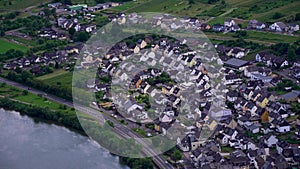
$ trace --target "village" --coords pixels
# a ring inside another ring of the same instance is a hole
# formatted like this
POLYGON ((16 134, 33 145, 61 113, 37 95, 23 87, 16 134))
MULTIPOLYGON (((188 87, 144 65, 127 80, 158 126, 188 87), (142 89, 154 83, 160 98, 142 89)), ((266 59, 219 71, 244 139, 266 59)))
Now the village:
MULTIPOLYGON (((285 168, 299 167, 300 161, 300 89, 299 85, 300 75, 300 58, 290 59, 286 56, 276 55, 270 47, 254 53, 255 50, 238 46, 228 46, 219 43, 197 42, 198 50, 202 52, 211 47, 219 55, 209 55, 208 59, 217 61, 218 65, 222 66, 221 71, 224 77, 222 82, 226 87, 223 97, 226 102, 224 109, 211 116, 209 111, 212 103, 212 97, 209 72, 203 66, 203 58, 194 51, 189 51, 183 41, 172 41, 165 37, 156 37, 152 35, 146 35, 131 43, 121 42, 117 44, 102 58, 87 56, 81 61, 80 52, 84 47, 84 43, 88 38, 77 41, 71 38, 72 34, 83 32, 87 36, 96 35, 98 26, 95 22, 96 16, 95 12, 123 4, 111 2, 89 7, 85 4, 69 5, 58 3, 47 4, 49 9, 55 9, 57 18, 49 28, 43 28, 37 32, 37 37, 51 40, 66 41, 64 45, 57 48, 53 51, 44 51, 40 53, 9 60, 2 66, 5 71, 28 70, 35 76, 40 76, 51 73, 56 68, 60 68, 66 71, 71 71, 75 69, 88 69, 94 65, 100 67, 96 78, 87 80, 84 86, 85 90, 94 92, 98 96, 96 105, 104 109, 114 111, 113 117, 119 118, 123 117, 130 123, 154 124, 152 128, 140 128, 148 131, 147 136, 166 135, 170 127, 178 122, 178 117, 182 117, 181 122, 186 130, 186 136, 181 140, 177 140, 177 148, 182 152, 183 156, 181 163, 188 168, 285 168), (112 93, 110 85, 115 78, 120 79, 119 83, 129 82, 130 96, 125 98, 120 95, 118 103, 112 102, 112 93), (197 98, 184 99, 183 95, 190 86, 181 84, 183 75, 178 72, 188 71, 189 80, 197 87, 197 98), (180 106, 187 102, 198 102, 191 112, 180 114, 180 106), (153 68, 141 71, 133 63, 144 63, 153 67, 157 64, 161 64, 164 70, 153 68), (201 130, 207 128, 212 132, 205 142, 201 139, 201 130), (123 64, 121 63, 132 55, 138 56, 136 62, 123 64), (167 105, 163 111, 153 110, 153 104, 162 105, 167 105), (251 60, 242 59, 250 54, 255 55, 251 60), (121 110, 116 108, 116 104, 123 105, 121 110)), ((232 18, 222 23, 211 25, 197 19, 188 17, 180 18, 165 14, 153 15, 151 19, 147 19, 136 13, 119 13, 106 16, 108 20, 116 24, 143 24, 150 23, 154 27, 158 27, 170 32, 175 30, 220 32, 224 33, 231 32, 252 30, 290 34, 299 31, 299 25, 276 22, 270 25, 251 19, 246 29, 241 29, 232 18)), ((45 12, 41 11, 39 16, 45 16, 45 12)))

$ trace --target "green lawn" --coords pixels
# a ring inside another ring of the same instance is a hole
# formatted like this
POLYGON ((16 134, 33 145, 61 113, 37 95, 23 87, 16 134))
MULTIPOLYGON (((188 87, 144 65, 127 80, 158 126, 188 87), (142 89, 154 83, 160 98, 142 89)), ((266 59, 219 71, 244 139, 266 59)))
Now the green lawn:
POLYGON ((0 9, 3 10, 22 10, 29 7, 34 6, 38 6, 48 2, 51 2, 51 0, 1 0, 0 3, 0 9), (11 2, 11 6, 10 4, 11 2))
MULTIPOLYGON (((49 107, 50 109, 57 110, 62 110, 63 106, 61 104, 51 101, 39 96, 28 92, 28 94, 27 95, 23 95, 22 92, 22 90, 16 88, 8 85, 6 85, 0 87, 0 96, 5 96, 22 102, 30 104, 37 105, 43 107, 49 107)), ((3 84, 1 83, 0 83, 1 86, 3 84)))
POLYGON ((59 70, 54 70, 54 72, 49 74, 44 75, 37 78, 37 79, 41 80, 52 79, 58 76, 65 75, 71 72, 67 71, 66 71, 62 69, 57 69, 59 70))
POLYGON ((59 71, 58 73, 55 72, 44 76, 38 77, 43 79, 40 79, 47 84, 50 85, 57 85, 69 88, 73 87, 72 86, 72 79, 73 73, 71 72, 66 72, 68 71, 62 72, 59 71))
MULTIPOLYGON (((290 0, 268 0, 264 1, 258 0, 226 0, 224 5, 221 0, 213 4, 207 4, 207 0, 194 0, 194 4, 189 4, 187 0, 140 0, 136 1, 132 1, 119 7, 112 8, 117 11, 134 12, 152 12, 169 13, 181 16, 194 16, 202 18, 207 18, 208 16, 217 17, 221 16, 224 17, 244 19, 244 20, 257 19, 264 22, 285 21, 285 19, 293 18, 296 13, 299 13, 300 1, 290 0), (284 15, 282 18, 274 19, 272 17, 276 11, 284 15)), ((218 18, 215 19, 218 20, 218 18)))
MULTIPOLYGON (((298 39, 298 37, 286 35, 278 34, 270 32, 249 31, 247 31, 247 32, 248 36, 244 38, 244 40, 249 41, 251 41, 262 44, 273 44, 281 42, 288 43, 293 43, 297 41, 298 39)), ((225 34, 221 33, 209 32, 205 32, 208 38, 212 39, 223 40, 234 40, 238 38, 234 37, 235 33, 231 32, 225 34)))
POLYGON ((232 153, 235 149, 231 147, 227 146, 221 146, 221 152, 226 153, 232 153))
POLYGON ((27 40, 22 38, 11 36, 5 36, 6 39, 13 40, 23 44, 27 46, 29 46, 33 47, 37 45, 36 41, 34 40, 27 40))
POLYGON ((28 47, 16 44, 17 43, 10 42, 2 38, 0 40, 0 54, 3 53, 4 53, 9 50, 11 49, 20 50, 24 52, 26 52, 28 49, 28 47))

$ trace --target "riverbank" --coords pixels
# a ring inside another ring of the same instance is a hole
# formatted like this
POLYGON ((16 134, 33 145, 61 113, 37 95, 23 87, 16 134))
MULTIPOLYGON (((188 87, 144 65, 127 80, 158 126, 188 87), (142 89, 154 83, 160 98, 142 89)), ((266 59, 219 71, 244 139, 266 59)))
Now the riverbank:
POLYGON ((26 168, 30 168, 34 169, 37 168, 50 169, 54 168, 59 169, 64 169, 68 168, 77 169, 97 169, 101 168, 120 169, 128 169, 130 168, 119 163, 120 157, 112 155, 98 144, 89 138, 68 129, 68 128, 46 123, 40 122, 26 115, 21 116, 20 112, 12 111, 7 111, 1 108, 0 109, 0 128, 2 129, 0 133, 0 152, 1 156, 0 160, 1 168, 21 169, 26 168))
MULTIPOLYGON (((70 108, 71 104, 66 103, 62 99, 62 103, 59 99, 54 99, 47 95, 46 94, 42 95, 38 92, 32 89, 27 91, 27 86, 26 88, 21 86, 19 90, 19 85, 10 86, 6 84, 2 83, 0 89, 0 106, 8 110, 15 110, 36 119, 41 119, 49 123, 52 123, 66 127, 77 132, 84 133, 79 122, 74 108, 70 108), (15 87, 18 86, 18 88, 15 87)), ((121 157, 119 163, 129 166, 134 169, 142 167, 143 168, 152 169, 154 166, 151 159, 147 158, 143 159, 139 159, 123 158, 121 157)))

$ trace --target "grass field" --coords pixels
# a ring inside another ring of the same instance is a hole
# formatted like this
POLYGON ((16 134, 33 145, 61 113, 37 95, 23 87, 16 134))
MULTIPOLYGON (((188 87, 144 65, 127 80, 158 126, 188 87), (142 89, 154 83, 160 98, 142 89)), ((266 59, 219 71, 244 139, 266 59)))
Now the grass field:
POLYGON ((21 38, 13 36, 4 36, 6 39, 13 40, 18 42, 27 46, 33 47, 37 45, 36 41, 34 40, 28 40, 21 38))
POLYGON ((12 49, 20 50, 24 52, 26 52, 28 49, 28 47, 24 46, 11 42, 9 42, 9 41, 2 38, 0 38, 0 54, 3 53, 4 53, 9 50, 12 49))
MULTIPOLYGON (((262 44, 272 44, 281 42, 290 43, 296 42, 298 39, 298 37, 286 35, 278 34, 270 32, 249 31, 248 31, 247 32, 248 36, 243 39, 246 40, 256 42, 262 44)), ((223 40, 231 40, 238 39, 234 37, 235 33, 230 32, 225 34, 221 33, 207 32, 205 32, 208 38, 212 39, 223 40)))
POLYGON ((22 10, 29 7, 34 6, 38 6, 48 2, 51 2, 51 0, 1 0, 0 3, 0 8, 2 11, 9 10, 22 10))
POLYGON ((73 72, 66 71, 62 70, 58 70, 50 74, 45 75, 37 78, 37 79, 41 80, 47 84, 50 85, 58 85, 64 87, 71 88, 72 86, 72 80, 73 72))
POLYGON ((220 16, 224 17, 244 19, 244 20, 257 19, 264 22, 284 21, 294 17, 296 13, 299 13, 300 1, 290 0, 268 0, 264 1, 258 0, 227 0, 223 5, 221 1, 219 1, 213 4, 207 4, 205 0, 194 0, 195 4, 189 4, 187 0, 141 0, 137 1, 132 1, 119 7, 112 8, 117 11, 134 12, 151 12, 170 13, 181 16, 196 16, 202 19, 209 17, 216 17, 220 16), (276 11, 284 15, 282 18, 274 19, 272 17, 276 11))
POLYGON ((23 95, 22 92, 22 90, 20 90, 14 87, 7 85, 0 87, 0 96, 4 96, 20 101, 24 103, 38 105, 42 107, 49 107, 50 109, 57 110, 61 110, 61 108, 64 107, 60 104, 46 99, 37 95, 30 93, 26 94, 28 95, 23 95))
POLYGON ((71 72, 67 71, 66 71, 62 69, 57 69, 59 70, 56 70, 52 73, 38 77, 37 79, 42 80, 47 80, 52 79, 58 76, 65 75, 71 72))

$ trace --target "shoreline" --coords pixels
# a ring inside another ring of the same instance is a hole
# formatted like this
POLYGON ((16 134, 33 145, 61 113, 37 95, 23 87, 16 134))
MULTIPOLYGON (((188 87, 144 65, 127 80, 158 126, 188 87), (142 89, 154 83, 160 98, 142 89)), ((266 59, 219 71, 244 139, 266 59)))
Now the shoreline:
POLYGON ((99 144, 99 143, 92 139, 83 131, 66 126, 63 124, 55 121, 43 119, 44 118, 34 117, 20 111, 15 110, 13 109, 3 108, 2 104, 0 104, 0 110, 1 110, 5 111, 3 112, 16 113, 23 117, 24 116, 29 118, 33 120, 35 124, 36 123, 45 123, 49 125, 53 125, 52 124, 58 127, 61 127, 65 129, 80 135, 88 138, 92 143, 97 145, 97 147, 103 149, 103 150, 108 152, 109 154, 113 156, 117 156, 119 161, 118 162, 119 164, 124 166, 129 167, 129 166, 125 164, 121 161, 121 157, 117 155, 111 153, 99 144))

